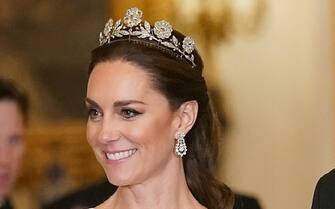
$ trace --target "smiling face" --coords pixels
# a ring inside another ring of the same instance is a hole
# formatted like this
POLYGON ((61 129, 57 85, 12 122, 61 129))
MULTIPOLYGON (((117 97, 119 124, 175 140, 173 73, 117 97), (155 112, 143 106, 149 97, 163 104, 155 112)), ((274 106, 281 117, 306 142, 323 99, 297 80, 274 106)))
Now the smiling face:
POLYGON ((159 175, 162 172, 169 172, 166 168, 173 163, 182 161, 174 153, 174 149, 175 137, 179 122, 176 112, 171 111, 168 101, 160 92, 153 88, 151 78, 148 73, 139 67, 128 62, 116 60, 116 61, 99 63, 94 68, 90 76, 88 83, 86 105, 88 109, 89 116, 87 126, 87 138, 98 160, 104 169, 109 180, 113 184, 121 186, 137 184, 143 182, 149 178, 159 175))
POLYGON ((14 185, 17 175, 18 175, 24 149, 24 142, 23 138, 24 132, 24 124, 22 115, 20 110, 16 102, 9 100, 0 100, 0 200, 6 197, 9 193, 14 185))

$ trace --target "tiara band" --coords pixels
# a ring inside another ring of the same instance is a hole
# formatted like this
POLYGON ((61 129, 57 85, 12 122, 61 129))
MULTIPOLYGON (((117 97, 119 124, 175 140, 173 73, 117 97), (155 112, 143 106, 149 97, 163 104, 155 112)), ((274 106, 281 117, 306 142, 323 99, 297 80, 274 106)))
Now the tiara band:
POLYGON ((179 54, 180 58, 184 57, 187 61, 191 63, 193 69, 196 65, 194 59, 193 51, 195 50, 195 43, 193 39, 189 36, 184 37, 182 42, 179 41, 176 36, 172 34, 173 29, 170 23, 164 20, 156 21, 153 27, 146 21, 142 21, 142 17, 143 13, 139 8, 134 7, 127 10, 126 14, 122 22, 120 18, 115 23, 111 17, 105 25, 103 32, 100 32, 99 37, 99 46, 113 42, 113 40, 124 38, 136 37, 140 39, 147 39, 151 41, 155 41, 159 44, 170 49, 179 54))

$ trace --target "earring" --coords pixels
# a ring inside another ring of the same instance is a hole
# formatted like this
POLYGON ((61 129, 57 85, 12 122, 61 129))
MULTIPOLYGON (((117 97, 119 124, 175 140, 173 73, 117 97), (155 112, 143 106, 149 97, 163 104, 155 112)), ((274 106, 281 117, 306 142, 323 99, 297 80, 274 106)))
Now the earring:
POLYGON ((186 155, 187 147, 185 143, 185 133, 181 132, 177 133, 177 138, 176 136, 177 142, 175 146, 175 153, 181 157, 184 157, 182 156, 186 155))

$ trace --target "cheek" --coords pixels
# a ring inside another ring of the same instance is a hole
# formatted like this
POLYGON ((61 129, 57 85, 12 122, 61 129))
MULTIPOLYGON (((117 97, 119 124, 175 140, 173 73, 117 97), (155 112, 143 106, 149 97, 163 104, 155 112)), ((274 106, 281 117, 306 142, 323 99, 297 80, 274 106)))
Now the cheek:
POLYGON ((19 147, 15 147, 12 151, 12 169, 15 171, 19 170, 21 165, 22 160, 24 152, 24 144, 20 144, 20 145, 17 146, 19 147))
POLYGON ((173 135, 173 129, 171 125, 171 120, 167 117, 161 117, 157 118, 149 118, 145 120, 141 120, 126 129, 125 133, 129 133, 127 138, 133 139, 135 143, 139 144, 142 147, 146 149, 152 149, 159 152, 166 149, 174 144, 173 135))

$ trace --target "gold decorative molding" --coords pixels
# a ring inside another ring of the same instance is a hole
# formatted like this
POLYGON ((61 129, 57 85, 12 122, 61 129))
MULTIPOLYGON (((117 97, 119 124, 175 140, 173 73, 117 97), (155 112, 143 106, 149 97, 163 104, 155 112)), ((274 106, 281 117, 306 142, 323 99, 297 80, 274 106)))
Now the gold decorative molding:
POLYGON ((164 19, 173 23, 174 28, 178 30, 182 29, 185 34, 189 34, 197 41, 197 47, 204 59, 206 68, 205 71, 205 76, 208 82, 209 87, 216 87, 220 86, 219 76, 214 63, 213 56, 215 48, 220 42, 228 39, 228 37, 237 33, 246 35, 255 33, 260 25, 265 10, 266 0, 236 0, 232 1, 228 0, 162 0, 158 2, 153 0, 129 0, 125 1, 109 0, 109 12, 112 17, 118 19, 124 16, 125 11, 129 8, 135 6, 140 8, 144 13, 145 19, 152 23, 158 20, 164 19))
POLYGON ((130 0, 124 1, 110 0, 109 2, 108 11, 109 15, 114 19, 118 19, 124 16, 126 10, 132 7, 137 7, 141 9, 145 15, 145 19, 151 23, 155 22, 155 21, 163 19, 167 20, 171 22, 173 14, 173 6, 171 2, 171 0, 161 0, 157 5, 157 1, 153 0, 130 0))

